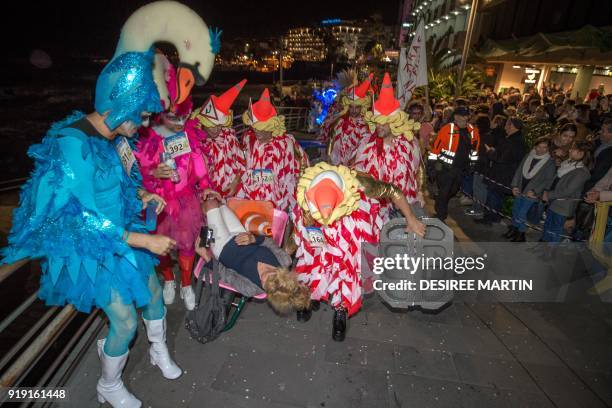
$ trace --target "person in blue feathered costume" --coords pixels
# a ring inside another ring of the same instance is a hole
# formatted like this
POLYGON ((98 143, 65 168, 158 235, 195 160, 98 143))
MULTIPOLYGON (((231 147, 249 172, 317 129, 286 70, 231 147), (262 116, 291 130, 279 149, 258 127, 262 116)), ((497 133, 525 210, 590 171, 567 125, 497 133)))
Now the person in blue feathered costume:
POLYGON ((142 210, 152 199, 158 202, 158 214, 165 204, 162 198, 142 190, 140 175, 129 140, 149 114, 162 111, 162 101, 167 94, 164 81, 154 80, 154 60, 153 41, 167 40, 176 42, 183 63, 198 70, 190 78, 200 80, 209 75, 218 38, 192 10, 176 2, 162 1, 149 4, 136 11, 124 27, 117 52, 98 77, 96 88, 95 111, 87 115, 77 112, 52 126, 41 143, 30 147, 28 154, 35 160, 35 168, 30 179, 23 187, 19 206, 15 211, 8 247, 2 250, 2 263, 12 263, 24 258, 40 258, 42 269, 39 296, 49 305, 71 304, 80 311, 89 313, 94 306, 102 309, 108 317, 110 326, 107 337, 98 342, 98 352, 102 366, 102 374, 97 385, 98 400, 116 407, 141 407, 141 402, 127 390, 120 377, 127 360, 129 343, 134 338, 137 326, 137 308, 141 308, 149 342, 151 363, 158 366, 167 379, 177 379, 183 372, 170 357, 166 344, 166 314, 160 285, 154 269, 157 255, 166 255, 177 244, 167 236, 147 234, 141 215, 142 210))

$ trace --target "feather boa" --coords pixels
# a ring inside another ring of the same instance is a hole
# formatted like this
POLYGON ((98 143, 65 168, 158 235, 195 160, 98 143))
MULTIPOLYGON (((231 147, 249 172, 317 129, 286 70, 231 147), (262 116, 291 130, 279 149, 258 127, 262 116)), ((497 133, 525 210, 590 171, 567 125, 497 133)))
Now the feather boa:
POLYGON ((154 177, 153 172, 159 164, 160 153, 164 152, 164 138, 156 132, 153 127, 142 128, 140 137, 135 154, 143 175, 143 184, 148 191, 154 192, 164 198, 168 202, 165 211, 175 219, 179 216, 179 198, 185 195, 194 195, 198 192, 210 187, 211 183, 201 147, 201 140, 206 136, 196 127, 197 121, 190 119, 185 123, 185 131, 192 152, 180 156, 176 158, 177 169, 180 176, 180 183, 174 183, 168 179, 161 180, 154 177))

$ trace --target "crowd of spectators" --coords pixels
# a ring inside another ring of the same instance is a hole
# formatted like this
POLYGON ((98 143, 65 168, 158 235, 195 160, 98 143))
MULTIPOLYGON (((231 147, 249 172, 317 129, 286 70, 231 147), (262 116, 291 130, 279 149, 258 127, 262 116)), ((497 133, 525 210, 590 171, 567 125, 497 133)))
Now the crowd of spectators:
MULTIPOLYGON (((448 201, 458 193, 466 214, 473 216, 476 223, 489 225, 500 222, 503 215, 510 215, 509 208, 503 206, 512 200, 511 223, 504 237, 515 242, 525 241, 525 230, 528 225, 543 224, 544 231, 540 241, 587 240, 593 224, 594 202, 609 200, 611 191, 612 139, 612 94, 605 94, 603 89, 592 90, 584 100, 578 100, 552 86, 547 86, 539 94, 533 87, 523 94, 516 88, 474 97, 461 97, 446 101, 413 100, 406 108, 411 117, 422 124, 418 137, 425 158, 429 159, 426 167, 430 184, 430 193, 436 201, 436 216, 443 220, 447 217, 448 201)), ((612 221, 609 220, 606 241, 612 241, 612 221)))

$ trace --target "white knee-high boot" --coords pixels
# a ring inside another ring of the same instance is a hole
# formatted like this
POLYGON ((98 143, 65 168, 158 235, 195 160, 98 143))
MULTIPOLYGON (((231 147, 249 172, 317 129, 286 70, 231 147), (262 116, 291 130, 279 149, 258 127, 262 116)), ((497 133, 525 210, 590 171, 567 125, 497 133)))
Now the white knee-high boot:
POLYGON ((121 378, 123 370, 126 364, 128 356, 128 352, 118 357, 112 357, 107 355, 104 351, 105 338, 98 341, 98 354, 100 358, 102 369, 102 373, 96 387, 98 399, 100 403, 108 402, 111 406, 115 408, 119 407, 124 408, 137 408, 141 407, 141 401, 127 390, 121 378))
POLYGON ((162 319, 154 320, 148 320, 143 318, 145 325, 148 339, 151 343, 150 352, 149 350, 151 364, 159 367, 162 372, 162 375, 167 379, 176 379, 182 375, 182 371, 172 359, 169 353, 166 342, 166 313, 164 313, 164 317, 162 319))

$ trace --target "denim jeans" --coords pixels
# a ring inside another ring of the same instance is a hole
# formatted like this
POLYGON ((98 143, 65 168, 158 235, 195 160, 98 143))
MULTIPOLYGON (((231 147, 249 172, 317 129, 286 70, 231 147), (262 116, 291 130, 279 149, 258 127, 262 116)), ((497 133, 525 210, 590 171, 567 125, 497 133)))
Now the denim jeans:
POLYGON ((473 196, 473 182, 474 174, 470 172, 470 173, 464 176, 462 181, 461 190, 470 196, 473 196))
POLYGON ((512 225, 520 232, 525 232, 526 229, 527 215, 531 207, 536 204, 537 200, 528 198, 523 196, 517 196, 514 200, 512 210, 512 225))
POLYGON ((501 212, 504 201, 504 195, 495 187, 488 185, 487 194, 486 204, 491 210, 495 210, 497 212, 495 213, 486 209, 484 218, 492 222, 498 222, 501 220, 501 216, 496 213, 502 213, 501 212))
POLYGON ((476 212, 483 212, 483 207, 481 203, 485 204, 487 197, 487 187, 481 174, 474 174, 473 179, 473 194, 474 202, 472 208, 476 212))
POLYGON ((527 221, 532 224, 537 225, 541 222, 543 214, 544 214, 545 210, 545 203, 541 201, 539 201, 533 205, 529 210, 527 214, 527 221))
POLYGON ((542 239, 547 242, 560 242, 566 217, 548 209, 546 213, 546 217, 542 239))

